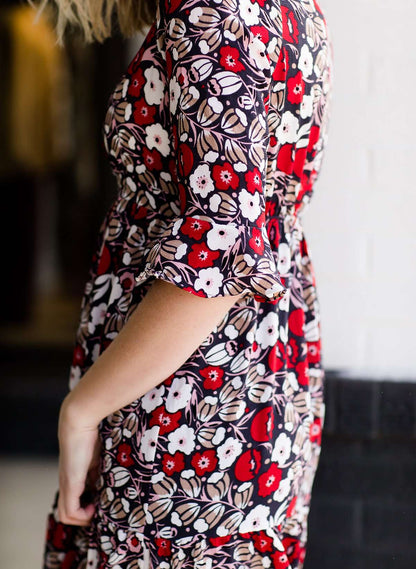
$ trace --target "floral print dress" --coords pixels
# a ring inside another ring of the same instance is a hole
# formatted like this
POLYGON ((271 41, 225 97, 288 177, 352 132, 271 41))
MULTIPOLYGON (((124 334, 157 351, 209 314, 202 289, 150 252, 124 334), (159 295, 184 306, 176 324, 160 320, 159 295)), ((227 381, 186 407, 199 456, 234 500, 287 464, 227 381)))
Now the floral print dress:
POLYGON ((305 560, 311 492, 319 457, 325 408, 319 308, 314 274, 302 226, 302 214, 310 200, 322 161, 327 135, 332 79, 332 47, 324 15, 315 0, 158 0, 156 19, 144 42, 111 95, 103 127, 105 147, 118 184, 118 193, 102 223, 84 294, 69 383, 71 390, 120 330, 156 277, 204 298, 245 293, 185 363, 151 391, 105 418, 98 427, 103 447, 92 523, 86 527, 62 524, 57 517, 58 490, 48 517, 43 569, 234 569, 266 567, 300 569, 305 560))

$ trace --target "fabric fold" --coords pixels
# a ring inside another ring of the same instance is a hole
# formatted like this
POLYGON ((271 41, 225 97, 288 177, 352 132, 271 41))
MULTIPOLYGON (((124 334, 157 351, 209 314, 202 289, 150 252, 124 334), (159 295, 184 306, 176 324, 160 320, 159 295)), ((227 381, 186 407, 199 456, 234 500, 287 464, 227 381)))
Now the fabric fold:
POLYGON ((234 222, 219 223, 206 216, 181 216, 169 221, 165 230, 158 239, 147 247, 141 266, 141 270, 135 279, 139 285, 151 277, 160 278, 196 295, 208 298, 246 293, 263 301, 278 300, 285 294, 286 289, 279 275, 265 226, 238 224, 234 222))

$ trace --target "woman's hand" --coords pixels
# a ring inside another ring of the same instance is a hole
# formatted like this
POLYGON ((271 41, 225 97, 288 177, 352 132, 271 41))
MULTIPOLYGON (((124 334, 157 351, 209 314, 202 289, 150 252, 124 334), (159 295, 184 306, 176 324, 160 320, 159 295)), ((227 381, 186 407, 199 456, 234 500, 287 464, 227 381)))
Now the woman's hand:
POLYGON ((83 507, 80 501, 81 496, 85 490, 94 492, 96 480, 99 474, 101 447, 101 441, 98 431, 98 427, 88 426, 76 414, 75 410, 70 410, 66 399, 61 405, 58 428, 59 449, 59 483, 58 514, 59 522, 72 525, 85 526, 89 525, 94 514, 95 506, 91 503, 83 507))

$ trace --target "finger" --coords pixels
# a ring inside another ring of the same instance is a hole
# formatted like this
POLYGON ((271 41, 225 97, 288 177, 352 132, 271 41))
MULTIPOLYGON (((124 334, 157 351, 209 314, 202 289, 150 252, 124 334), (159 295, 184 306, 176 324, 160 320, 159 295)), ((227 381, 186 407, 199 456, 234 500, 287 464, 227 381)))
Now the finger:
POLYGON ((68 524, 85 526, 89 524, 94 513, 95 509, 94 504, 88 504, 84 509, 80 504, 80 497, 84 491, 84 484, 78 483, 74 484, 68 483, 62 492, 63 499, 62 502, 62 511, 58 513, 60 520, 68 524))

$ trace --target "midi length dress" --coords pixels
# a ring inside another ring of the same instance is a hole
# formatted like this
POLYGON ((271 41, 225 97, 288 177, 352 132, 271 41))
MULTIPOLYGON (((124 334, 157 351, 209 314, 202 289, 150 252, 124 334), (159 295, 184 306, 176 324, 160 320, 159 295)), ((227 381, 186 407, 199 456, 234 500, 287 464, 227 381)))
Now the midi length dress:
POLYGON ((301 219, 317 180, 326 143, 332 85, 332 47, 324 15, 315 0, 159 0, 156 18, 139 50, 110 97, 103 127, 104 143, 119 189, 102 223, 83 298, 69 383, 70 390, 117 335, 156 277, 204 298, 244 293, 186 362, 149 392, 103 419, 98 428, 103 448, 95 498, 96 510, 89 527, 62 524, 57 517, 58 490, 47 520, 44 569, 201 569, 302 568, 305 559, 312 486, 318 463, 325 410, 320 318, 315 278, 301 219))

